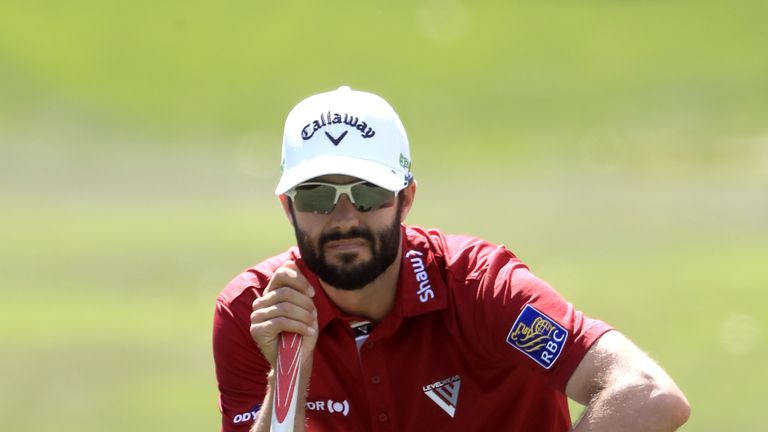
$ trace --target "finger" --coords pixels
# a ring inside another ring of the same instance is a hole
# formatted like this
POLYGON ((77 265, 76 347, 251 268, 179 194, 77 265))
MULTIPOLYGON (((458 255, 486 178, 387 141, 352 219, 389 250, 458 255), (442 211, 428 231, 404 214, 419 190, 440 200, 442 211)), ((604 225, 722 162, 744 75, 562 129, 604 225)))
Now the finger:
POLYGON ((290 287, 311 297, 314 297, 314 289, 298 268, 294 261, 286 261, 281 267, 276 270, 265 289, 264 293, 272 291, 281 287, 290 287))
POLYGON ((310 312, 316 308, 311 298, 300 292, 288 287, 282 287, 256 298, 252 304, 252 310, 257 310, 271 307, 283 303, 290 303, 310 312))
POLYGON ((283 332, 297 333, 303 336, 313 336, 317 331, 315 326, 308 325, 302 322, 293 320, 283 317, 277 317, 270 320, 257 323, 251 325, 250 331, 253 337, 258 341, 275 341, 278 335, 283 332))
POLYGON ((315 319, 314 309, 308 310, 291 303, 282 302, 277 304, 262 308, 256 309, 251 313, 251 322, 254 324, 271 320, 282 318, 302 323, 307 326, 312 326, 315 319))

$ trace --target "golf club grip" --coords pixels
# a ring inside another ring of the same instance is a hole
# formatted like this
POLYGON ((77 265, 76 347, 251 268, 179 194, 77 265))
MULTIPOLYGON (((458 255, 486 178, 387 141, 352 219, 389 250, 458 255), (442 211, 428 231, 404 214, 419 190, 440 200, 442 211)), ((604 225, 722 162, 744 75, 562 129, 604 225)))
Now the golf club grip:
POLYGON ((297 406, 299 377, 300 379, 300 364, 302 341, 302 337, 294 333, 281 333, 278 339, 278 352, 276 368, 272 418, 270 432, 292 432, 294 428, 294 422, 297 406))

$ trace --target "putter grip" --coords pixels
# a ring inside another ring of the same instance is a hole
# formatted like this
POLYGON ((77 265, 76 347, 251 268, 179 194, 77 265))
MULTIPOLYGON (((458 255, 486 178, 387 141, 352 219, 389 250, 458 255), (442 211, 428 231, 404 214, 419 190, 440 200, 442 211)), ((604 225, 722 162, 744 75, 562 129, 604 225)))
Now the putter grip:
POLYGON ((278 342, 278 354, 276 368, 275 389, 273 403, 273 411, 271 427, 272 432, 278 432, 293 431, 294 420, 298 395, 298 385, 300 374, 300 362, 302 339, 300 335, 293 333, 281 333, 278 342))

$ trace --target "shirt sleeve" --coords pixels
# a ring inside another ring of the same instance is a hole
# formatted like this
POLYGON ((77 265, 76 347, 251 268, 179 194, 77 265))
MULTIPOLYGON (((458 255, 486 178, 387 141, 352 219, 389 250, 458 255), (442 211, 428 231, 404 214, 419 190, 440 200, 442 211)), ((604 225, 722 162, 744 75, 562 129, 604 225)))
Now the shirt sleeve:
POLYGON ((570 377, 592 345, 611 327, 601 321, 587 317, 564 298, 548 284, 534 275, 509 251, 501 249, 489 257, 486 270, 479 279, 476 293, 475 310, 476 321, 481 327, 477 329, 479 336, 487 341, 484 345, 496 361, 530 369, 532 373, 538 374, 556 388, 564 391, 570 377))
POLYGON ((256 415, 262 404, 266 390, 269 365, 250 336, 250 304, 247 299, 239 298, 229 303, 218 298, 214 317, 213 338, 213 350, 219 393, 219 406, 222 416, 222 432, 247 432, 252 424, 256 415))

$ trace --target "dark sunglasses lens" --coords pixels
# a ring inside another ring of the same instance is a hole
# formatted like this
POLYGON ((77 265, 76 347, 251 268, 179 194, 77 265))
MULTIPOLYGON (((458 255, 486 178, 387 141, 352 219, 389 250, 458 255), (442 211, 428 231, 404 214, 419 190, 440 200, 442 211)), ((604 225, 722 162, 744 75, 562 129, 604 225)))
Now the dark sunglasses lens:
POLYGON ((362 183, 352 187, 352 192, 356 207, 359 211, 364 212, 376 209, 390 205, 394 202, 395 195, 394 192, 390 191, 369 183, 362 183))
POLYGON ((303 212, 309 212, 328 213, 333 210, 336 192, 333 187, 325 185, 306 185, 295 188, 294 203, 296 210, 303 212))

